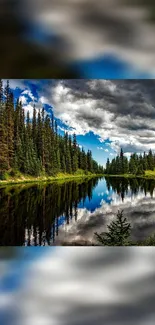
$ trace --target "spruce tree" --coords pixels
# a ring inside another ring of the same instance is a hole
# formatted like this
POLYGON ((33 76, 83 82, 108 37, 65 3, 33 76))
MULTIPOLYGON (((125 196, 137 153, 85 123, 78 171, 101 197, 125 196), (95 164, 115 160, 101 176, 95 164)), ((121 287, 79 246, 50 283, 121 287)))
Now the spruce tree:
POLYGON ((6 111, 6 119, 7 137, 8 155, 8 168, 13 167, 14 155, 14 109, 13 94, 10 90, 9 84, 9 80, 7 80, 7 84, 5 88, 5 93, 6 101, 5 99, 6 111))
POLYGON ((124 217, 123 216, 123 211, 118 211, 116 220, 111 222, 111 224, 107 226, 107 227, 109 231, 101 234, 95 233, 95 235, 99 243, 105 246, 124 246, 128 245, 129 237, 131 232, 131 228, 130 223, 128 223, 126 218, 124 217))
POLYGON ((138 167, 136 174, 139 175, 144 175, 145 173, 143 169, 143 165, 141 163, 138 167))
POLYGON ((3 176, 3 173, 9 168, 8 151, 7 135, 7 131, 5 121, 5 107, 1 100, 0 105, 0 178, 4 177, 3 176))
POLYGON ((13 94, 10 89, 8 81, 5 90, 5 96, 3 96, 3 86, 0 80, 0 173, 2 174, 11 167, 12 168, 26 174, 37 176, 43 171, 48 175, 55 175, 61 171, 69 173, 76 172, 80 168, 84 170, 87 174, 87 170, 97 173, 101 170, 103 170, 92 157, 91 150, 86 154, 83 148, 81 151, 77 143, 76 134, 73 135, 73 141, 66 131, 63 137, 58 134, 57 122, 54 119, 53 113, 51 118, 46 114, 44 109, 37 111, 34 104, 32 121, 30 118, 30 114, 28 111, 25 119, 25 113, 21 101, 17 100, 16 104, 14 104, 13 94))

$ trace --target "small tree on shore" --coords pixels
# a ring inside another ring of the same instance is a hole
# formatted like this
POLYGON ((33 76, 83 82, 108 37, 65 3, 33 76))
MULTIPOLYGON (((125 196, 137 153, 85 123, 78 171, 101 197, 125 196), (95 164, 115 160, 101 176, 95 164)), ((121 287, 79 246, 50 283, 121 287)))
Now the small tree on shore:
POLYGON ((111 222, 111 224, 107 226, 107 227, 109 231, 100 234, 96 233, 95 234, 99 243, 105 246, 125 246, 129 245, 129 238, 131 231, 131 227, 130 223, 128 223, 126 218, 123 215, 123 211, 118 211, 116 220, 111 222))

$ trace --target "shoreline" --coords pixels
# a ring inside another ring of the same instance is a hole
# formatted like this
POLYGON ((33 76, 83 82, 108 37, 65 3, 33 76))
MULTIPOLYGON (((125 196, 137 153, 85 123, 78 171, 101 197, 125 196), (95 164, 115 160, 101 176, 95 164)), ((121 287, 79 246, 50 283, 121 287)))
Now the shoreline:
POLYGON ((150 174, 146 175, 138 175, 128 174, 116 175, 104 174, 103 177, 114 177, 118 178, 116 177, 121 178, 137 178, 155 180, 155 174, 149 175, 150 174))
POLYGON ((76 175, 70 174, 72 175, 66 174, 63 175, 59 175, 55 177, 46 176, 34 177, 27 176, 22 175, 22 178, 17 178, 5 180, 1 180, 0 182, 0 186, 15 185, 26 184, 30 183, 34 184, 43 183, 51 183, 57 181, 71 181, 75 179, 81 179, 97 177, 103 177, 103 175, 99 174, 87 174, 89 175, 83 174, 76 175))
POLYGON ((76 174, 78 175, 70 174, 59 174, 56 176, 55 177, 51 176, 44 176, 34 177, 26 175, 22 175, 19 177, 14 178, 10 178, 7 180, 0 180, 0 186, 24 184, 28 184, 30 183, 34 184, 43 183, 49 183, 61 181, 71 181, 75 179, 86 179, 94 177, 105 177, 128 178, 137 178, 155 180, 155 173, 150 173, 146 175, 121 174, 123 175, 99 174, 87 174, 89 175, 83 174, 76 174))

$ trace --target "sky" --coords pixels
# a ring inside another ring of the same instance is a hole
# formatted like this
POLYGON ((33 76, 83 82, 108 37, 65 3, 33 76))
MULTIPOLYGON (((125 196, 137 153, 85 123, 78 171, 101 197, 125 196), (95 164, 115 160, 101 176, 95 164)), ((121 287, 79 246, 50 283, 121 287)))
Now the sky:
MULTIPOLYGON (((80 146, 83 146, 85 150, 92 150, 93 157, 102 165, 106 164, 107 158, 111 159, 120 152, 120 148, 123 148, 125 155, 129 157, 131 153, 135 152, 140 153, 145 151, 147 152, 150 148, 155 151, 155 80, 110 80, 98 79, 48 80, 19 80, 10 80, 10 84, 15 96, 15 100, 19 97, 23 104, 25 112, 29 111, 32 118, 34 102, 37 109, 44 107, 49 115, 53 112, 58 124, 59 133, 63 135, 66 130, 72 135, 75 132, 77 136, 77 140, 80 146)), ((5 86, 6 80, 3 81, 5 86)))

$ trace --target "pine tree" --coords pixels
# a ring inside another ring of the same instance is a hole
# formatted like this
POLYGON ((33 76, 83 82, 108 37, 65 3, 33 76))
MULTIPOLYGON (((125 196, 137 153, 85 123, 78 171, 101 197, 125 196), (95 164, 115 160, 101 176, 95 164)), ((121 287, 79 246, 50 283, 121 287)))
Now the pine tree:
POLYGON ((32 127, 32 136, 34 144, 35 145, 36 145, 37 139, 37 124, 36 111, 35 104, 33 108, 33 112, 32 127))
POLYGON ((66 168, 65 157, 63 154, 61 162, 61 169, 63 173, 66 173, 66 168))
POLYGON ((7 80, 7 84, 5 88, 5 93, 6 99, 5 103, 6 107, 6 118, 7 136, 8 156, 8 168, 13 167, 14 153, 14 109, 13 94, 10 90, 9 84, 9 80, 7 80))
POLYGON ((9 168, 8 153, 7 135, 7 131, 5 123, 5 107, 1 99, 0 106, 0 178, 4 177, 3 176, 3 173, 9 168))
POLYGON ((118 211, 116 221, 112 221, 110 225, 107 226, 107 227, 109 231, 101 234, 95 233, 95 235, 99 243, 106 246, 124 246, 128 245, 128 242, 131 231, 131 228, 130 223, 128 223, 126 218, 123 217, 123 211, 118 211))
POLYGON ((135 160, 132 158, 131 157, 129 164, 129 170, 131 174, 136 174, 137 170, 136 163, 135 165, 135 160))
POLYGON ((72 171, 71 162, 71 158, 69 148, 69 146, 67 146, 66 151, 66 171, 67 173, 71 173, 72 171))
POLYGON ((138 167, 136 174, 139 175, 144 175, 145 173, 143 169, 143 165, 141 163, 138 167))
POLYGON ((109 174, 110 168, 110 161, 108 157, 106 165, 106 173, 109 174))
POLYGON ((72 158, 72 168, 74 174, 77 170, 78 168, 78 157, 77 144, 76 135, 74 132, 73 137, 73 150, 71 146, 70 149, 70 150, 72 158))
POLYGON ((91 172, 92 172, 92 152, 89 150, 88 149, 87 156, 87 161, 88 171, 91 172))
POLYGON ((41 172, 45 172, 48 175, 55 175, 61 171, 69 173, 76 172, 80 168, 86 172, 89 171, 97 173, 103 169, 94 159, 93 161, 91 150, 86 153, 83 148, 81 151, 77 143, 76 134, 73 135, 73 141, 66 131, 63 137, 58 134, 57 122, 54 119, 53 113, 51 118, 46 114, 44 108, 37 112, 34 104, 32 121, 30 118, 30 114, 28 111, 25 119, 25 113, 21 101, 17 100, 16 105, 14 105, 14 101, 13 94, 9 87, 9 83, 8 81, 5 90, 5 96, 3 96, 3 86, 0 80, 0 174, 2 174, 11 167, 13 172, 18 170, 23 173, 38 176, 41 172))
POLYGON ((124 153, 122 148, 121 147, 120 156, 120 173, 123 174, 124 174, 124 153))
POLYGON ((151 150, 150 148, 147 158, 148 166, 149 170, 154 170, 153 157, 153 155, 151 150))

